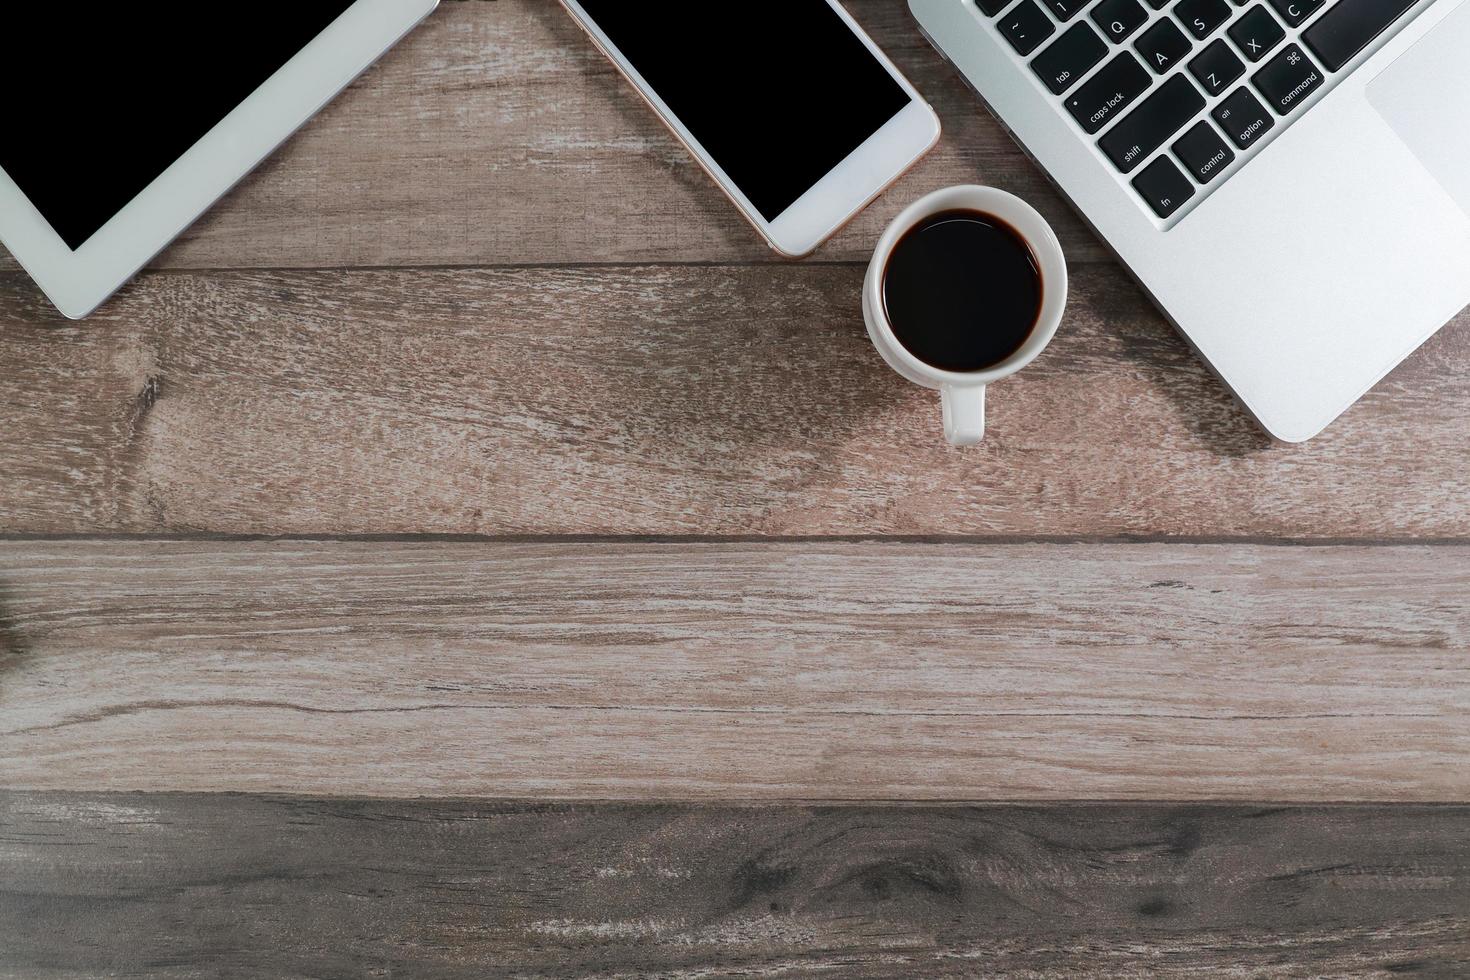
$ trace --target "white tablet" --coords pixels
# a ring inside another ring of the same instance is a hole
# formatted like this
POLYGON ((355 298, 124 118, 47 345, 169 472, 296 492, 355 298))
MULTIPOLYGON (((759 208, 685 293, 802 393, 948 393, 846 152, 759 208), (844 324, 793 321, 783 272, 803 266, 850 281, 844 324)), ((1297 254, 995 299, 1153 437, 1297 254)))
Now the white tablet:
POLYGON ((75 318, 89 314, 437 5, 438 0, 271 0, 246 5, 156 0, 146 4, 6 3, 0 7, 0 239, 63 314, 75 318))

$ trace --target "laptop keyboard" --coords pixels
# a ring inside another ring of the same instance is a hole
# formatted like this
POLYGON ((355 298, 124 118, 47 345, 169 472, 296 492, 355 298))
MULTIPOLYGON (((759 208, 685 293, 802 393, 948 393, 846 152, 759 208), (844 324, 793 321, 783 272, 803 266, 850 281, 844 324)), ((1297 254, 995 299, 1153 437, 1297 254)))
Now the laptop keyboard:
POLYGON ((1164 223, 1180 217, 1220 185, 1273 134, 1294 122, 1365 50, 1408 14, 1421 0, 989 0, 965 0, 1004 37, 1138 197, 1164 223))

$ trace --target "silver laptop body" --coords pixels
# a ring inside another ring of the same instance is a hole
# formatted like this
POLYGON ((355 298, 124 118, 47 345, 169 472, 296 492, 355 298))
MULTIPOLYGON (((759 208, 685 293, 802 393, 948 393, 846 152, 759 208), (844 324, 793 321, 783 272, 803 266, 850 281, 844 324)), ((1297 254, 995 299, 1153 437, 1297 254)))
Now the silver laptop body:
POLYGON ((1044 0, 909 0, 921 27, 1261 425, 1283 442, 1310 440, 1470 301, 1470 0, 1044 0))

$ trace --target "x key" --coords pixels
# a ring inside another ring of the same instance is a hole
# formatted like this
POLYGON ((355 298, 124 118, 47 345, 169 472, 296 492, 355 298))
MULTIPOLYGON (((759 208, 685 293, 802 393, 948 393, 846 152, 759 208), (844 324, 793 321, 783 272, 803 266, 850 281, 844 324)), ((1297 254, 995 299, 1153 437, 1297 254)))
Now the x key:
POLYGON ((1236 45, 1251 62, 1257 62, 1284 39, 1285 31, 1264 6, 1258 4, 1242 16, 1227 32, 1236 45))

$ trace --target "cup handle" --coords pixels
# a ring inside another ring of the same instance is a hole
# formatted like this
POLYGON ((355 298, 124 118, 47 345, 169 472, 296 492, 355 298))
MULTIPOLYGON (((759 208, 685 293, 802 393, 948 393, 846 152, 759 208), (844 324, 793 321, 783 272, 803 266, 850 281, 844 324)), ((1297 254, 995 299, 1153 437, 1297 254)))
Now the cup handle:
POLYGON ((946 384, 941 389, 942 409, 945 437, 952 446, 959 447, 977 445, 983 440, 985 431, 985 385, 974 385, 958 387, 946 384))

